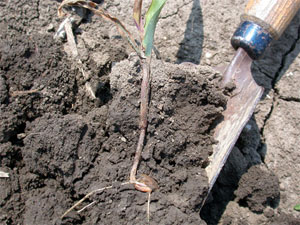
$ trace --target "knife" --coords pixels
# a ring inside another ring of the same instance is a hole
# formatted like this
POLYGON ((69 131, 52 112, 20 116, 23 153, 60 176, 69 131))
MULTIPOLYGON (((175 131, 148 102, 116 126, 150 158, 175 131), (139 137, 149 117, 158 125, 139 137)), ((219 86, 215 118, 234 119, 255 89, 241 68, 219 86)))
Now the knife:
POLYGON ((223 76, 222 85, 225 86, 229 83, 234 83, 235 89, 233 94, 228 101, 225 111, 223 113, 223 120, 216 126, 214 136, 218 143, 213 146, 213 153, 210 159, 210 163, 206 170, 209 182, 209 190, 207 196, 211 190, 219 174, 239 136, 243 128, 252 115, 255 108, 263 93, 264 89, 258 85, 253 78, 251 72, 251 67, 252 61, 260 58, 265 50, 270 44, 274 40, 279 38, 300 8, 300 0, 249 0, 244 12, 241 17, 241 22, 232 37, 231 42, 232 46, 237 50, 236 53, 228 67, 223 72, 223 76))

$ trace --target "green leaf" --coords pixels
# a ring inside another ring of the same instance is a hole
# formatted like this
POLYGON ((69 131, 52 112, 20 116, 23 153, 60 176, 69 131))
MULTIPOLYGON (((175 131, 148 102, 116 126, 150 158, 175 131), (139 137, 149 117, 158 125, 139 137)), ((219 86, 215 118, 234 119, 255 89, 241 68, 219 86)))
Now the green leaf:
POLYGON ((300 204, 298 204, 294 206, 294 210, 299 211, 300 211, 300 204))
POLYGON ((158 21, 159 15, 166 1, 167 0, 152 0, 151 4, 146 14, 145 31, 143 42, 143 45, 145 49, 145 55, 150 57, 153 46, 154 36, 156 25, 158 21))

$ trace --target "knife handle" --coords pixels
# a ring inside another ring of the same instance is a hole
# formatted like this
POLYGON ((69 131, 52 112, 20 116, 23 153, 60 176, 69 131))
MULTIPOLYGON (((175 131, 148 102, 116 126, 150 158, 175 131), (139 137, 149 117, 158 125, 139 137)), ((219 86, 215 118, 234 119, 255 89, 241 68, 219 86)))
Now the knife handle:
POLYGON ((245 13, 241 17, 242 21, 252 21, 256 23, 264 28, 270 32, 274 39, 278 39, 282 34, 300 8, 300 0, 249 0, 247 5, 245 9, 245 13))
POLYGON ((249 0, 244 13, 241 17, 241 23, 235 32, 231 40, 232 45, 236 50, 240 47, 244 49, 249 55, 252 59, 256 59, 260 57, 273 39, 278 39, 282 34, 291 21, 298 11, 300 7, 300 0, 249 0))

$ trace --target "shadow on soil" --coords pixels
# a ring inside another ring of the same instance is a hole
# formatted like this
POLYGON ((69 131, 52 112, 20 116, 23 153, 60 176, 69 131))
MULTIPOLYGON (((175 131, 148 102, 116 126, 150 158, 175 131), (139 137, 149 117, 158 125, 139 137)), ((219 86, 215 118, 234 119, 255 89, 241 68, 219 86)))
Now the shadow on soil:
MULTIPOLYGON (((264 128, 259 129, 254 117, 246 124, 251 126, 252 133, 245 127, 221 172, 215 184, 207 201, 201 211, 200 216, 208 224, 212 225, 220 223, 221 218, 230 201, 236 201, 242 207, 248 207, 252 212, 261 214, 268 205, 273 208, 277 208, 280 201, 279 180, 274 174, 269 174, 274 178, 269 184, 273 183, 276 186, 272 193, 267 193, 265 197, 266 201, 261 203, 257 208, 252 208, 248 201, 250 198, 239 196, 242 187, 241 183, 242 177, 248 173, 250 168, 256 165, 260 165, 264 166, 264 160, 267 150, 267 146, 262 140, 264 128), (269 198, 268 194, 273 196, 273 198, 269 198)), ((273 42, 271 46, 265 53, 261 59, 253 63, 252 68, 252 74, 257 83, 265 88, 263 99, 267 96, 271 89, 275 89, 275 95, 276 91, 275 84, 281 79, 300 52, 300 45, 296 45, 300 38, 300 12, 297 14, 280 39, 273 42)), ((273 106, 270 112, 265 119, 265 123, 269 118, 273 110, 273 106)), ((268 181, 268 175, 266 172, 263 179, 268 181)))
POLYGON ((200 0, 194 0, 192 10, 190 14, 189 19, 187 23, 186 28, 184 35, 184 38, 180 44, 180 47, 178 51, 176 56, 177 58, 176 63, 189 62, 196 64, 199 64, 202 53, 203 35, 203 22, 202 11, 200 5, 200 0))

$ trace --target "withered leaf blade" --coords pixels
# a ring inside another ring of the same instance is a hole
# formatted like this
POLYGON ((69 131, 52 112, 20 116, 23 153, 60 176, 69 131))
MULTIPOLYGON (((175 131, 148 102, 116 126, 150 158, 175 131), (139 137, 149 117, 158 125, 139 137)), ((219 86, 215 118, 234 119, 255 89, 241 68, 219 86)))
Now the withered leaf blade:
POLYGON ((134 4, 133 13, 133 17, 137 27, 140 32, 141 32, 143 27, 141 23, 142 22, 141 19, 142 4, 143 0, 135 0, 134 4))
POLYGON ((143 57, 141 52, 131 34, 121 21, 115 17, 112 16, 97 4, 93 2, 89 1, 79 0, 64 0, 60 5, 58 8, 58 16, 62 17, 66 15, 67 14, 63 12, 63 8, 66 7, 75 6, 84 8, 88 9, 94 13, 94 14, 99 16, 115 24, 119 32, 123 38, 127 40, 129 44, 137 53, 140 57, 143 57))

